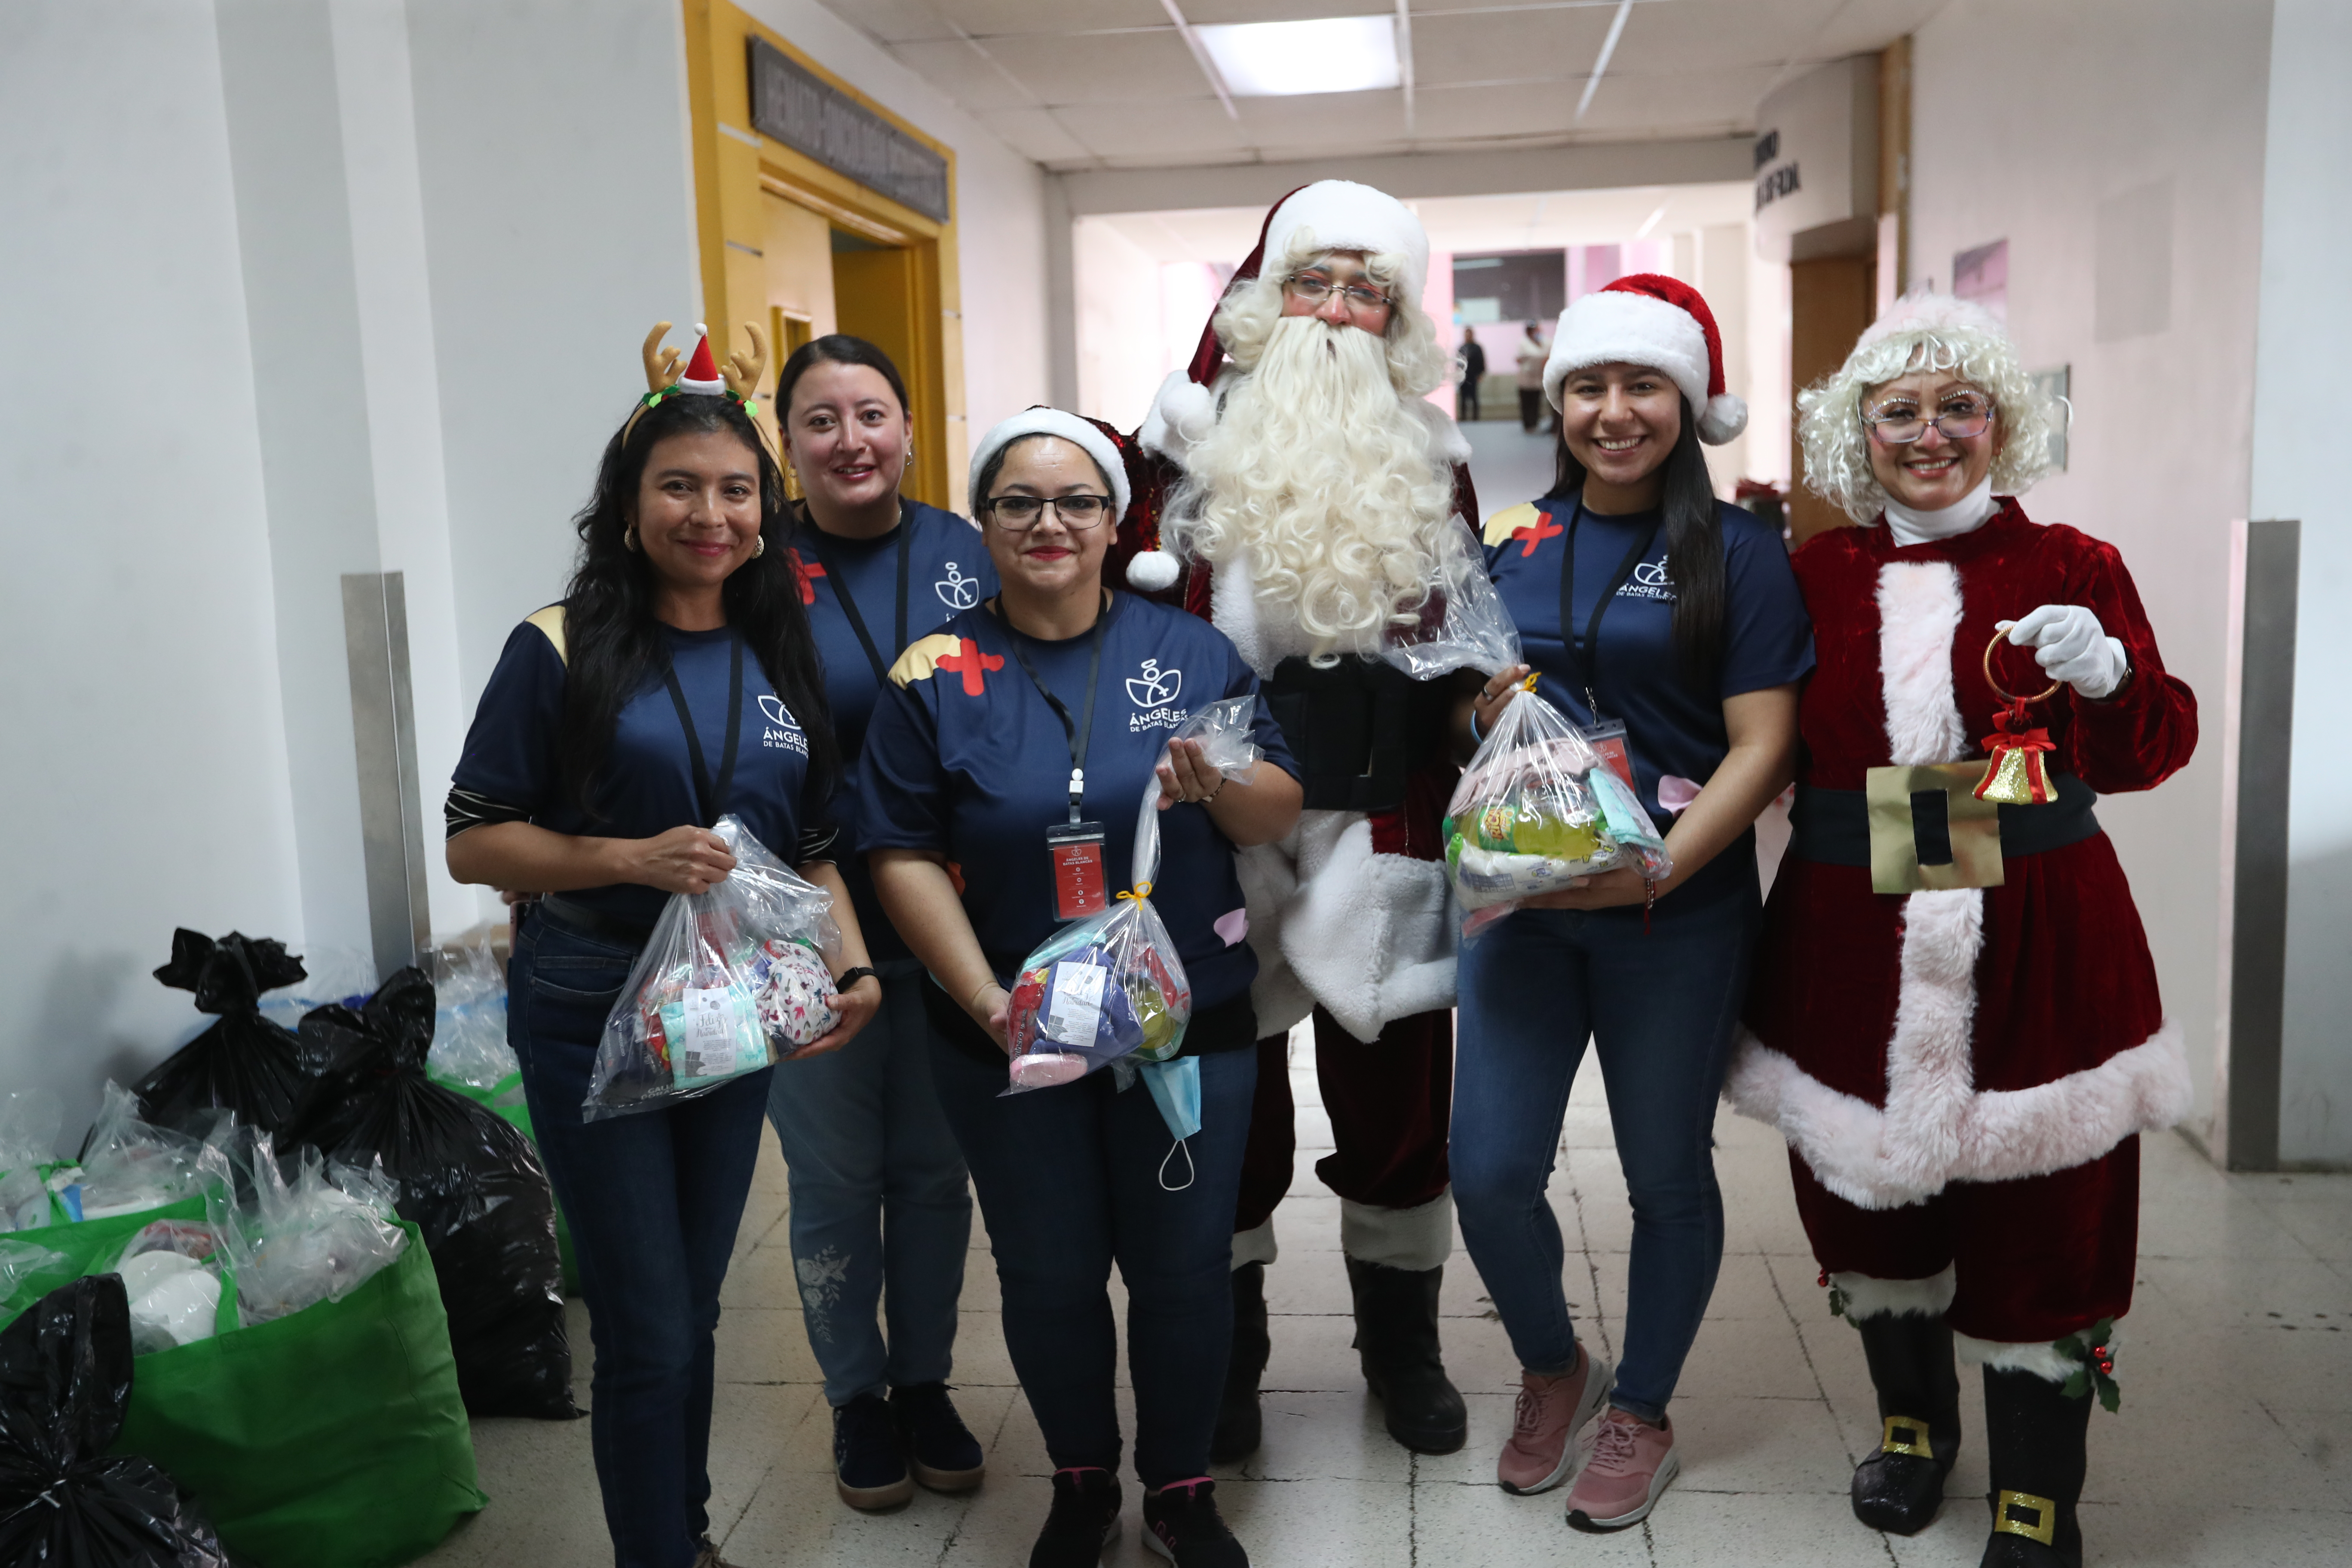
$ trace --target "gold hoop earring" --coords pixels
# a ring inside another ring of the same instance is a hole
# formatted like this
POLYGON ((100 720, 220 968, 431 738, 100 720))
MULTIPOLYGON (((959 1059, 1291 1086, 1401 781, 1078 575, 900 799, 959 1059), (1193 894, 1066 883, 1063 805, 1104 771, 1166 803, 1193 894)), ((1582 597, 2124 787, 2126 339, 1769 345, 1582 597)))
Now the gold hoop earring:
POLYGON ((751 553, 753 558, 763 556, 766 543, 764 533, 756 539, 754 549, 751 553))
POLYGON ((624 538, 625 547, 632 552, 636 552, 639 548, 637 527, 632 522, 625 527, 624 538))

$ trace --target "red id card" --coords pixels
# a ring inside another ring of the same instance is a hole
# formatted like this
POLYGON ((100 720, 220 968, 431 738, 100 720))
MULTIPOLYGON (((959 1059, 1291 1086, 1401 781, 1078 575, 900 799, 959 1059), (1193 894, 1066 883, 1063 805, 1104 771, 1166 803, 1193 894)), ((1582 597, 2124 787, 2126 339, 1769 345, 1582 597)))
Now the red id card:
POLYGON ((1066 921, 1103 912, 1108 903, 1104 858, 1105 829, 1099 822, 1058 823, 1045 831, 1057 921, 1066 921))
POLYGON ((1621 721, 1605 720, 1596 725, 1581 730, 1580 734, 1625 785, 1629 792, 1636 790, 1628 748, 1626 725, 1621 721))

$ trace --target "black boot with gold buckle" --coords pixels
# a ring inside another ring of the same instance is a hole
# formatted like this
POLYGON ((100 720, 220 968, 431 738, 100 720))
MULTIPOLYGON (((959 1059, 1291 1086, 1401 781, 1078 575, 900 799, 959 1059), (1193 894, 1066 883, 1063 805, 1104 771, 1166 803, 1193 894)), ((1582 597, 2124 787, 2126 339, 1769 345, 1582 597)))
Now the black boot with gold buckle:
POLYGON ((1858 1320, 1883 1421, 1882 1447, 1855 1468, 1850 1494, 1855 1518, 1871 1528, 1908 1536, 1926 1529, 1939 1510, 1946 1480, 1956 1463, 1961 1435, 1952 1333, 1943 1320, 1916 1314, 1878 1315, 1858 1320))
POLYGON ((2059 1384, 2030 1373, 1986 1369, 1984 1379, 1993 1527, 1979 1568, 2081 1568, 2084 1547, 2075 1509, 2084 1482, 2090 1395, 2068 1395, 2059 1384))

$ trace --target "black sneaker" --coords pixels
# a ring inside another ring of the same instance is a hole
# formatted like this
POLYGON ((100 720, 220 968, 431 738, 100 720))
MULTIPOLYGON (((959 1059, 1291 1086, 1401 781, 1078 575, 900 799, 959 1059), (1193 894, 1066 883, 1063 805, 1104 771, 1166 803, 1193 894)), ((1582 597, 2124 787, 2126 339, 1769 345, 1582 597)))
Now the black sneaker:
POLYGON ((983 1450, 958 1415, 943 1382, 893 1388, 888 1398, 889 1414, 914 1475, 923 1486, 944 1493, 964 1492, 978 1487, 985 1475, 983 1450))
POLYGON ((1051 1513, 1032 1551, 1028 1568, 1096 1568, 1118 1537, 1123 1500, 1118 1479, 1105 1468, 1087 1468, 1058 1469, 1052 1478, 1054 1497, 1051 1513))
POLYGON ((1213 1499, 1214 1480, 1203 1479, 1165 1486, 1157 1495, 1147 1492, 1143 1505, 1145 1545, 1181 1568, 1248 1568, 1249 1557, 1220 1516, 1213 1499))
POLYGON ((889 1407, 880 1396, 865 1394, 833 1410, 836 1489, 843 1500, 854 1508, 867 1510, 893 1509, 907 1503, 913 1495, 914 1484, 902 1457, 889 1407))

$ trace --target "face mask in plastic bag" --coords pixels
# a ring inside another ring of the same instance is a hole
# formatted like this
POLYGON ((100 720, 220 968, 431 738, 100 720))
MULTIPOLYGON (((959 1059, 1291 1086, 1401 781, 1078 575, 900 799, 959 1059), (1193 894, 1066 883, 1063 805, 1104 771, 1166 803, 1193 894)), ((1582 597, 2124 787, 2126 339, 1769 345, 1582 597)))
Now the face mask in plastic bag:
POLYGON ((288 1316, 326 1300, 341 1300, 400 1256, 408 1236, 390 1220, 394 1187, 379 1172, 342 1166, 331 1173, 316 1148, 299 1148, 291 1182, 282 1173, 269 1134, 254 1133, 239 1152, 251 1200, 238 1201, 226 1191, 215 1191, 207 1201, 208 1227, 220 1239, 222 1261, 236 1281, 238 1319, 247 1327, 288 1316))
POLYGON ((829 893, 789 870, 731 814, 715 826, 738 863, 727 878, 705 893, 672 895, 606 1020, 582 1114, 586 1121, 651 1109, 710 1091, 731 1079, 782 1061, 831 1029, 838 1013, 829 973, 841 942, 829 893))
MULTIPOLYGON (((1147 896, 1159 869, 1160 790, 1156 775, 1144 788, 1139 809, 1129 888, 1103 912, 1072 922, 1047 938, 1021 963, 1008 1003, 1011 1093, 1054 1087, 1131 1056, 1160 1062, 1178 1057, 1192 1012, 1192 992, 1173 942, 1147 896)), ((1170 740, 1199 742, 1206 763, 1229 779, 1246 784, 1262 754, 1251 737, 1256 699, 1242 696, 1208 704, 1187 719, 1170 740)))
POLYGON ((111 1270, 121 1277, 129 1302, 134 1355, 172 1350, 215 1335, 223 1295, 219 1238, 211 1226, 193 1221, 156 1221, 137 1232, 114 1261, 111 1270))
POLYGON ((1437 542, 1439 580, 1433 587, 1415 626, 1391 628, 1383 640, 1382 658, 1417 680, 1428 680, 1459 668, 1470 668, 1490 675, 1523 662, 1521 637, 1486 570, 1484 557, 1471 531, 1450 521, 1437 542))
POLYGON ((1574 879, 1628 867, 1654 882, 1672 874, 1672 857, 1638 800, 1554 706, 1533 693, 1531 679, 1504 710, 1458 782, 1444 824, 1446 862, 1465 918, 1464 933, 1472 935, 1533 897, 1567 889, 1574 879))

